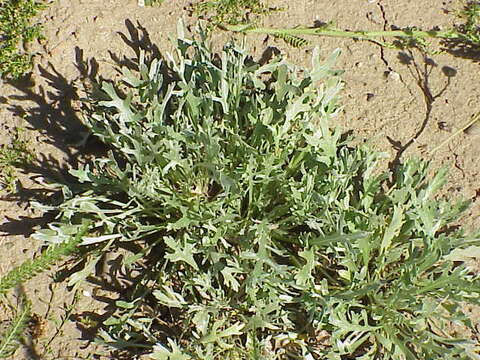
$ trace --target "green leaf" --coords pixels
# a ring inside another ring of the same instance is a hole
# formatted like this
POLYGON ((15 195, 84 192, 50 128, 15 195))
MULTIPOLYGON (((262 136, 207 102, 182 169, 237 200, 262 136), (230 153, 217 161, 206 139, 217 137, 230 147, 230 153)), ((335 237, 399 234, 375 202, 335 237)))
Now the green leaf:
POLYGON ((320 53, 320 49, 316 46, 313 51, 312 60, 312 67, 313 69, 311 73, 311 77, 313 84, 323 79, 332 74, 332 68, 341 53, 341 49, 335 49, 333 53, 329 55, 329 56, 325 62, 321 61, 320 53))
POLYGON ((317 237, 309 241, 310 246, 322 246, 322 247, 331 245, 337 243, 344 243, 353 242, 367 237, 371 234, 367 232, 358 232, 350 234, 342 234, 336 233, 324 236, 317 237))
POLYGON ((198 270, 198 266, 193 256, 197 251, 195 249, 195 245, 191 244, 186 241, 179 242, 172 238, 168 236, 164 238, 165 243, 171 251, 172 249, 174 253, 168 253, 165 258, 173 262, 177 262, 182 261, 193 267, 196 270, 198 270))
POLYGON ((94 255, 93 257, 89 257, 86 263, 82 269, 70 275, 69 280, 67 285, 70 286, 79 286, 80 283, 84 281, 95 272, 95 269, 98 263, 102 257, 102 255, 94 255))
POLYGON ((135 303, 133 302, 128 302, 124 301, 118 300, 115 303, 115 305, 121 308, 127 309, 131 309, 135 307, 135 303))
POLYGON ((461 249, 455 249, 445 257, 446 260, 451 261, 466 261, 469 259, 480 259, 480 246, 468 246, 468 247, 461 249))
POLYGON ((243 273, 242 269, 230 267, 226 267, 221 270, 221 274, 222 274, 224 278, 224 282, 226 286, 231 288, 235 291, 238 291, 240 284, 238 280, 233 275, 243 273))
POLYGON ((164 285, 161 290, 153 290, 153 294, 158 301, 163 305, 168 306, 166 307, 181 308, 188 303, 185 300, 181 295, 177 293, 170 287, 164 285))
POLYGON ((299 252, 299 256, 306 260, 306 264, 302 266, 302 267, 295 276, 296 281, 297 285, 303 286, 308 284, 312 280, 312 272, 315 266, 315 250, 311 248, 307 250, 303 250, 299 252))
POLYGON ((234 336, 239 336, 243 334, 241 330, 244 328, 244 324, 238 322, 224 330, 218 330, 224 324, 221 322, 215 322, 212 329, 208 335, 201 338, 200 341, 202 343, 211 343, 218 342, 220 346, 225 347, 229 347, 234 345, 228 345, 222 341, 222 338, 234 336))
POLYGON ((148 355, 150 358, 156 360, 189 360, 193 358, 183 353, 181 349, 173 340, 169 338, 168 341, 170 349, 162 345, 158 344, 154 346, 154 352, 148 355))
POLYGON ((301 37, 293 35, 286 33, 279 32, 274 34, 274 36, 283 40, 289 45, 296 48, 300 48, 309 45, 310 43, 309 41, 301 37))
POLYGON ((380 249, 380 254, 384 254, 390 247, 395 237, 399 235, 401 228, 403 224, 403 209, 399 206, 395 206, 393 210, 393 215, 390 223, 386 229, 383 236, 380 249))

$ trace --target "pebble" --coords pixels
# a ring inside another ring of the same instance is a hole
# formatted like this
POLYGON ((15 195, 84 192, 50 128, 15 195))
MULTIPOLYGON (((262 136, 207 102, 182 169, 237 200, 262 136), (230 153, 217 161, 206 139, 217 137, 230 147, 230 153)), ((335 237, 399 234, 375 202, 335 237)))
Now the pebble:
POLYGON ((443 131, 450 132, 452 131, 452 127, 451 126, 448 122, 444 121, 439 121, 437 124, 439 129, 443 131))
POLYGON ((400 81, 400 76, 397 72, 393 71, 389 71, 391 72, 388 72, 387 77, 388 80, 399 81, 400 81))

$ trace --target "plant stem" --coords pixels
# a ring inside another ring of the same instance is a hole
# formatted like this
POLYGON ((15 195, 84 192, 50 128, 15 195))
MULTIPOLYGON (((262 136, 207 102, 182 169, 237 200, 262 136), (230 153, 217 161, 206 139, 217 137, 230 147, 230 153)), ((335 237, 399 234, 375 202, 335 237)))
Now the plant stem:
POLYGON ((6 331, 1 335, 0 340, 0 357, 1 359, 10 357, 14 354, 17 348, 20 343, 20 339, 27 327, 30 319, 30 315, 31 306, 29 301, 24 298, 23 301, 23 306, 19 308, 6 331))
POLYGON ((7 274, 0 278, 0 295, 6 294, 8 290, 30 279, 39 273, 49 269, 49 268, 63 257, 74 253, 77 249, 77 245, 81 242, 82 238, 88 230, 89 223, 86 223, 79 231, 77 235, 67 242, 55 245, 51 245, 45 252, 38 257, 32 260, 27 260, 7 273, 7 274))
POLYGON ((308 35, 349 38, 365 40, 372 40, 376 38, 383 37, 414 38, 427 38, 450 39, 454 39, 472 41, 469 37, 461 33, 454 30, 437 31, 435 30, 428 31, 418 30, 404 30, 374 31, 362 31, 364 30, 354 31, 344 30, 333 28, 327 26, 314 28, 310 27, 280 28, 253 27, 249 25, 222 25, 221 28, 230 31, 248 33, 258 33, 276 35, 286 34, 295 36, 308 35))

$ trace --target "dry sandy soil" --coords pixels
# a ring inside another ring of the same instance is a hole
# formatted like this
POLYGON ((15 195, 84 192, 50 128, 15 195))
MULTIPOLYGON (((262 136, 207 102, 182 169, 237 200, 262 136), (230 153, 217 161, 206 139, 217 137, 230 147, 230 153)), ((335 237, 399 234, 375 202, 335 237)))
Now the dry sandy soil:
MULTIPOLYGON (((178 18, 184 16, 190 25, 195 22, 184 9, 188 2, 179 0, 165 0, 161 6, 140 8, 135 0, 56 0, 41 14, 38 20, 43 24, 46 40, 31 47, 36 54, 34 71, 29 83, 15 84, 3 82, 0 88, 0 144, 7 144, 15 127, 24 127, 37 157, 37 164, 19 177, 23 189, 18 194, 0 199, 0 275, 38 252, 40 244, 29 238, 33 230, 49 220, 39 216, 29 205, 29 200, 40 200, 49 194, 42 189, 41 177, 60 177, 78 161, 79 151, 73 144, 79 140, 82 127, 78 118, 78 100, 84 86, 88 86, 91 77, 111 79, 117 76, 115 67, 136 57, 139 48, 165 52, 169 47, 168 37, 174 36, 178 18)), ((390 154, 390 160, 415 156, 432 160, 434 167, 445 165, 450 169, 449 181, 443 194, 452 199, 461 196, 473 200, 473 205, 460 222, 468 228, 478 227, 480 216, 480 131, 460 134, 433 154, 433 148, 465 124, 479 111, 480 78, 479 65, 476 60, 449 53, 443 53, 426 57, 415 51, 410 54, 381 48, 370 43, 316 37, 311 44, 319 46, 324 57, 338 47, 344 50, 336 67, 344 70, 345 89, 343 95, 344 111, 338 120, 346 131, 351 130, 358 139, 390 154)), ((16 353, 15 359, 112 359, 107 350, 88 343, 91 335, 86 329, 103 319, 91 315, 108 313, 108 304, 99 296, 81 288, 75 301, 73 291, 66 291, 64 284, 51 283, 51 274, 40 275, 17 292, 25 292, 33 302, 33 312, 46 322, 39 321, 37 330, 16 353), (67 311, 74 302, 73 311, 67 311)), ((270 5, 285 7, 285 11, 273 14, 265 24, 291 26, 333 21, 341 29, 388 29, 392 26, 415 26, 428 29, 438 26, 442 28, 452 27, 456 20, 449 11, 459 5, 452 1, 430 0, 417 1, 405 0, 336 0, 271 0, 270 5)), ((308 66, 312 47, 293 49, 279 41, 259 35, 246 38, 248 46, 258 59, 269 46, 277 49, 295 64, 308 66)), ((219 45, 232 35, 218 32, 213 41, 219 45)))

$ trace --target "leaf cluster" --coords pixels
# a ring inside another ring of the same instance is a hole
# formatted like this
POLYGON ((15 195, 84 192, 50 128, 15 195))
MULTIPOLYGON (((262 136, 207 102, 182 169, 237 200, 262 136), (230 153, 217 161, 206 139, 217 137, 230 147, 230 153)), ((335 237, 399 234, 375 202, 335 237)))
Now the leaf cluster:
MULTIPOLYGON (((479 278, 461 261, 452 260, 455 251, 478 246, 479 236, 468 236, 450 225, 469 203, 434 199, 434 195, 446 180, 444 169, 430 179, 426 163, 408 160, 391 176, 376 167, 383 155, 362 147, 352 147, 332 122, 339 109, 336 98, 343 85, 332 67, 339 50, 322 62, 317 49, 314 53, 311 70, 299 69, 279 58, 263 66, 253 61, 244 50, 230 43, 216 56, 204 40, 188 40, 180 33, 175 55, 147 62, 145 54, 140 55, 137 72, 124 67, 122 83, 103 82, 94 96, 85 103, 85 121, 92 133, 111 148, 108 156, 71 171, 81 185, 73 190, 65 186, 63 203, 45 209, 58 211, 57 221, 35 236, 56 244, 80 227, 84 218, 93 222, 95 236, 83 237, 82 245, 96 244, 97 255, 122 247, 132 252, 122 257, 121 273, 136 273, 135 284, 116 301, 116 309, 98 335, 116 349, 141 349, 157 360, 186 359, 468 359, 479 347, 468 337, 460 339, 448 334, 448 325, 454 323, 472 329, 472 322, 461 312, 461 303, 479 303, 479 278)), ((81 278, 94 271, 97 258, 83 268, 81 278)))
POLYGON ((40 25, 36 24, 32 24, 32 20, 40 10, 44 8, 43 3, 35 0, 1 0, 0 6, 0 76, 6 77, 7 76, 15 79, 20 77, 30 70, 31 62, 31 55, 24 50, 24 46, 35 39, 41 38, 40 29, 40 25))
POLYGON ((206 19, 215 26, 223 24, 227 24, 232 25, 251 22, 255 21, 256 18, 269 13, 275 10, 266 6, 262 0, 205 0, 192 4, 193 11, 198 17, 206 19))
POLYGON ((466 36, 474 45, 480 46, 480 3, 477 1, 468 1, 462 10, 457 13, 459 17, 464 20, 464 23, 458 26, 458 30, 466 36))

